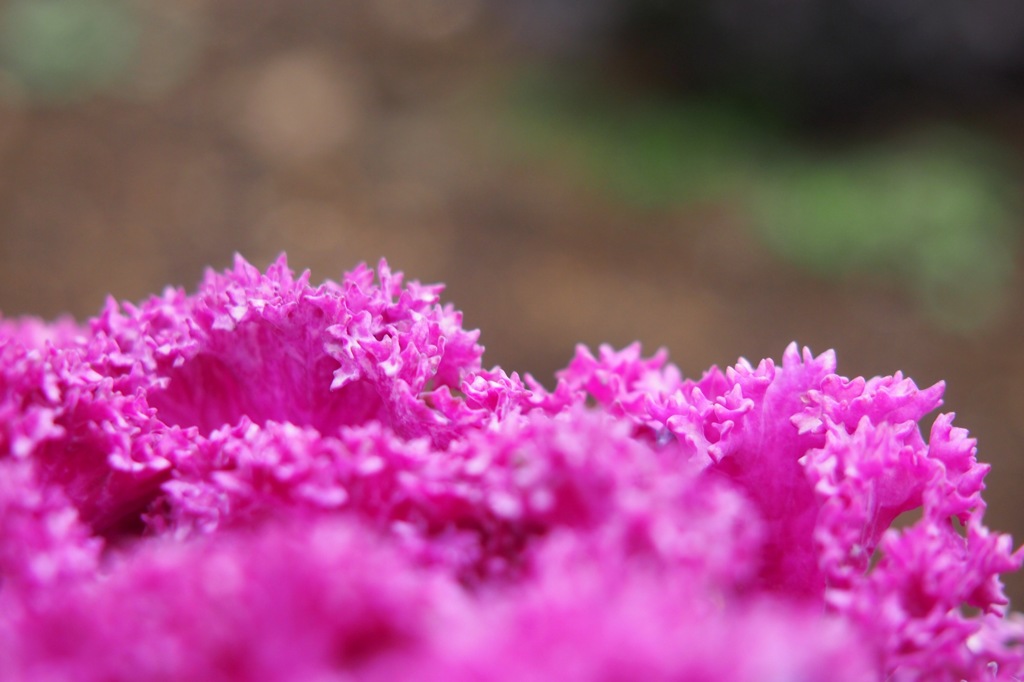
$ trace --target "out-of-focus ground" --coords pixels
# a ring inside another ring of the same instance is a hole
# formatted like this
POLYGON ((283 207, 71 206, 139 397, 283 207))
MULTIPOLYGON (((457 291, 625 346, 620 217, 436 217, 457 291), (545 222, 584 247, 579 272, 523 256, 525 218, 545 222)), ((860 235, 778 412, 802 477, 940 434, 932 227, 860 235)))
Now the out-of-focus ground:
MULTIPOLYGON (((548 385, 579 343, 622 345, 639 339, 650 352, 662 345, 690 377, 715 364, 780 356, 789 341, 838 352, 841 373, 853 376, 905 372, 923 385, 946 380, 946 408, 980 440, 979 457, 995 465, 988 481, 989 525, 1024 539, 1020 487, 1024 479, 1024 275, 1020 247, 1024 99, 1011 93, 973 107, 902 101, 835 128, 829 106, 779 124, 708 97, 684 99, 648 85, 653 58, 637 28, 621 49, 560 52, 549 47, 573 18, 566 2, 560 24, 526 1, 519 12, 500 11, 480 0, 312 0, 298 4, 282 0, 14 0, 0 3, 0 304, 3 315, 95 314, 107 294, 134 301, 172 284, 193 288, 205 267, 225 268, 236 251, 261 267, 285 250, 293 268, 311 268, 314 280, 337 277, 358 262, 383 258, 415 279, 447 282, 447 296, 482 333, 486 363, 532 373, 548 385)), ((1008 580, 1015 603, 1024 605, 1024 578, 1008 580)), ((821 93, 844 107, 840 89, 821 93)), ((587 40, 586 23, 571 39, 587 40)))

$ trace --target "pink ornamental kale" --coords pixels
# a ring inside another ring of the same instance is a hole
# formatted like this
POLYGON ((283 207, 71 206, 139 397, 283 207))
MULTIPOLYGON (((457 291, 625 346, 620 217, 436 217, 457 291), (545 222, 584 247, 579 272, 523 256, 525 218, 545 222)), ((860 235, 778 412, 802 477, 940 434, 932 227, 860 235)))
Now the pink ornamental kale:
POLYGON ((483 370, 476 332, 463 330, 460 313, 439 303, 440 287, 406 283, 383 263, 314 288, 280 259, 263 274, 240 259, 226 274, 209 273, 195 295, 172 289, 137 306, 112 301, 89 323, 0 320, 0 680, 467 680, 907 681, 1016 680, 1024 676, 1024 621, 1009 612, 999 575, 1019 569, 1024 555, 984 526, 983 465, 976 462, 974 441, 945 414, 935 418, 926 441, 918 424, 941 404, 942 384, 923 390, 901 375, 867 380, 837 376, 834 355, 787 349, 781 362, 746 363, 689 381, 661 354, 644 359, 637 345, 593 354, 581 346, 553 389, 499 369, 483 370))

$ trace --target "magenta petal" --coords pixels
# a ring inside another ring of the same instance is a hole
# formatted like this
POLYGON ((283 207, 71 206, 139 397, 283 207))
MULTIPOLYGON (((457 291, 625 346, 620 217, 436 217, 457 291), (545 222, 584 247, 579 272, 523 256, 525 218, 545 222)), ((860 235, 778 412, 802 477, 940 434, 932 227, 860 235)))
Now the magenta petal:
POLYGON ((990 468, 976 459, 976 442, 946 414, 936 417, 926 440, 920 422, 941 404, 943 384, 921 389, 900 374, 868 379, 838 375, 835 356, 789 346, 780 361, 746 362, 687 380, 662 351, 645 358, 640 346, 579 348, 551 391, 531 376, 482 367, 478 332, 463 329, 461 313, 440 301, 441 286, 407 282, 383 261, 314 287, 281 257, 263 273, 239 257, 226 273, 208 272, 194 295, 172 288, 137 305, 111 301, 88 323, 0 320, 0 680, 531 680, 900 681, 1016 680, 1024 673, 1024 619, 1010 612, 1000 576, 1021 569, 1024 551, 984 525, 984 479, 990 468))

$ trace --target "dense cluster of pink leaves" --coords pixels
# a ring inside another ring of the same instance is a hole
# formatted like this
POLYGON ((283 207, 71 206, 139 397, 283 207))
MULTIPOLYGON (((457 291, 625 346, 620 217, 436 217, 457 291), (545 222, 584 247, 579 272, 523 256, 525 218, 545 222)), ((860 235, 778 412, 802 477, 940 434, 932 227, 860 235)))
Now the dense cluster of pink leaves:
POLYGON ((314 288, 280 260, 264 274, 240 259, 226 274, 209 273, 195 295, 172 289, 137 306, 112 302, 85 324, 0 319, 0 680, 644 680, 809 682, 1015 680, 1024 673, 1023 623, 1008 610, 999 575, 1019 568, 1023 555, 983 525, 985 465, 976 462, 974 440, 941 414, 924 437, 919 422, 941 404, 942 385, 921 389, 901 375, 867 380, 837 376, 834 355, 787 349, 779 366, 768 359, 685 380, 663 354, 644 359, 638 346, 592 353, 581 346, 551 391, 529 378, 483 367, 476 332, 462 329, 460 313, 439 303, 440 287, 406 283, 383 263, 314 288))

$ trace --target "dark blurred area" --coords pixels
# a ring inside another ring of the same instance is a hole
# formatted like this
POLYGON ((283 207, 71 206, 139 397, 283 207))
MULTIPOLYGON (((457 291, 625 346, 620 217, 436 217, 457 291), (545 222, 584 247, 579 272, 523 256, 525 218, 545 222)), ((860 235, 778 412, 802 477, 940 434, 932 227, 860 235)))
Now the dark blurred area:
MULTIPOLYGON (((1024 541, 1024 519, 1015 488, 1024 478, 1024 344, 1021 193, 1024 167, 1024 15, 1012 0, 882 2, 878 0, 702 0, 683 3, 651 0, 216 0, 9 0, 0 3, 0 306, 5 315, 94 315, 107 295, 138 300, 170 284, 192 288, 206 266, 225 268, 236 250, 262 268, 281 251, 318 281, 382 256, 413 279, 447 282, 447 296, 482 333, 486 362, 532 373, 548 385, 579 342, 664 346, 691 377, 713 365, 780 356, 789 340, 836 352, 845 375, 907 373, 921 384, 947 380, 946 407, 980 440, 978 457, 995 465, 989 480, 989 524, 1024 541)), ((1024 578, 1008 580, 1017 607, 1024 605, 1024 578)))
POLYGON ((524 0, 506 4, 525 23, 531 44, 551 55, 584 59, 624 78, 629 83, 666 89, 691 96, 698 94, 727 95, 755 108, 773 110, 800 126, 852 125, 874 116, 891 117, 897 109, 920 109, 923 105, 943 113, 999 104, 1024 89, 1024 13, 1014 0, 904 0, 896 3, 879 0, 619 0, 524 0))

